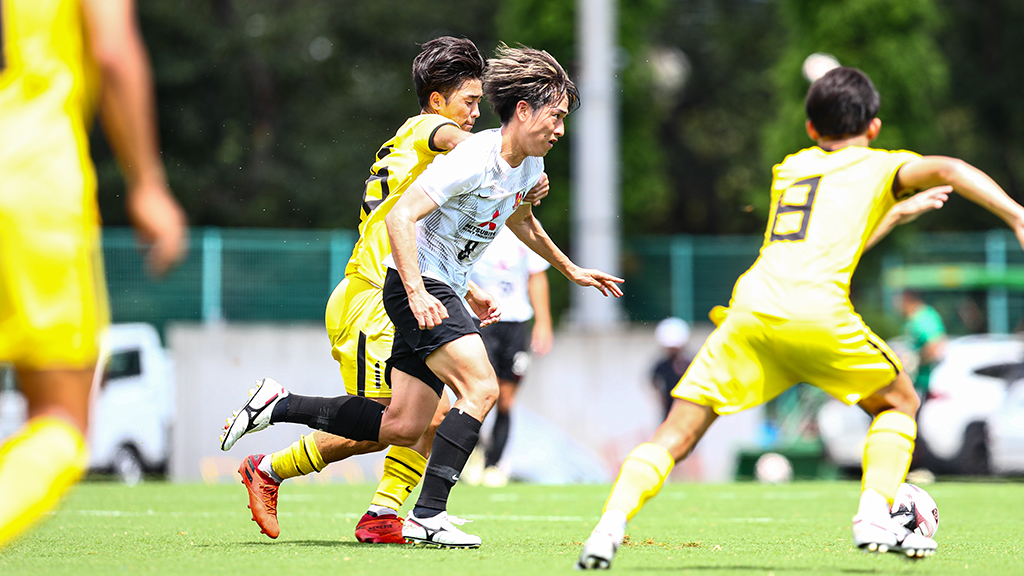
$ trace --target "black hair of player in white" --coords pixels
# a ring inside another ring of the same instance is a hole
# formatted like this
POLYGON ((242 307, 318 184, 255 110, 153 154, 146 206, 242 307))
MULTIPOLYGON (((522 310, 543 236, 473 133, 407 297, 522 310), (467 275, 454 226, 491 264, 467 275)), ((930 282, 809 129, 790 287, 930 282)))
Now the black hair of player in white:
POLYGON ((483 80, 483 91, 503 125, 511 119, 519 101, 526 101, 534 111, 548 105, 557 104, 564 97, 568 98, 568 113, 578 108, 580 99, 578 89, 555 58, 545 51, 522 46, 512 48, 503 43, 497 48, 495 58, 490 59, 483 80))

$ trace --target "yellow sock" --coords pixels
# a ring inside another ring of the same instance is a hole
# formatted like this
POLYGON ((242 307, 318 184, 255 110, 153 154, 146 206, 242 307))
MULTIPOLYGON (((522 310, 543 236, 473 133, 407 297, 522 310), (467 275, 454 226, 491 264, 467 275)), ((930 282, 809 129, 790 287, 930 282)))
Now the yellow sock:
POLYGON ((40 417, 33 419, 17 434, 0 448, 0 505, 0 546, 4 545, 34 523, 40 516, 54 507, 62 495, 80 478, 86 467, 88 458, 83 436, 77 429, 64 420, 52 417, 40 417))
POLYGON ((417 452, 409 448, 396 446, 392 446, 385 457, 382 478, 371 504, 399 510, 405 500, 420 481, 427 465, 427 459, 417 452))
POLYGON ((889 410, 878 415, 872 424, 866 437, 863 464, 862 490, 872 489, 885 497, 891 505, 900 484, 904 481, 910 464, 916 436, 916 422, 910 416, 894 410, 889 410))
POLYGON ((271 454, 271 465, 274 471, 282 480, 321 471, 327 465, 316 445, 313 434, 301 435, 301 438, 289 447, 271 454))
POLYGON ((628 520, 640 509, 648 499, 657 494, 675 464, 674 460, 666 449, 656 444, 646 443, 640 445, 631 452, 623 464, 608 500, 605 505, 604 512, 615 510, 625 513, 628 520))

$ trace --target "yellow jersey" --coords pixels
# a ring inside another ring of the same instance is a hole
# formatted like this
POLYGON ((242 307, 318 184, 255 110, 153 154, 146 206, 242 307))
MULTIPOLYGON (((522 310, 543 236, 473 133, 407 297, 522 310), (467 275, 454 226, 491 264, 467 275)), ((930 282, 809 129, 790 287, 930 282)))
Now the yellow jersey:
POLYGON ((435 133, 444 125, 458 126, 455 122, 439 114, 421 114, 407 120, 391 139, 384 143, 379 150, 367 181, 360 215, 359 238, 344 272, 346 276, 358 274, 378 288, 382 287, 386 270, 381 263, 391 250, 384 219, 398 198, 437 156, 446 151, 435 148, 432 143, 435 133))
POLYGON ((790 319, 819 317, 852 310, 849 300, 849 284, 867 241, 886 213, 899 199, 894 195, 893 184, 896 173, 903 164, 920 157, 913 152, 880 150, 863 147, 846 147, 831 153, 816 146, 791 155, 774 167, 770 211, 764 242, 757 260, 737 281, 730 307, 790 319))
POLYGON ((98 226, 99 217, 95 197, 95 176, 88 150, 88 129, 91 124, 98 94, 99 76, 86 46, 82 9, 78 0, 0 0, 0 211, 23 209, 28 205, 40 208, 20 212, 20 220, 27 225, 38 219, 50 225, 57 217, 52 208, 59 206, 63 219, 78 220, 88 226, 98 226))

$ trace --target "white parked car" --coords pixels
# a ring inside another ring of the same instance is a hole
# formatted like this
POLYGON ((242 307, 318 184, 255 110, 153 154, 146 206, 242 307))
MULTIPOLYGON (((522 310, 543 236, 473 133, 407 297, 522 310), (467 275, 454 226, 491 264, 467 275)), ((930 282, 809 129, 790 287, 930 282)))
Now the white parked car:
MULTIPOLYGON (((127 483, 138 483, 146 472, 159 472, 165 470, 169 455, 170 428, 173 420, 173 370, 170 358, 162 346, 156 329, 147 323, 113 324, 104 336, 101 364, 105 366, 102 378, 95 384, 89 430, 90 470, 115 473, 127 483)), ((0 378, 0 438, 6 438, 18 430, 25 421, 26 407, 24 398, 16 389, 12 372, 6 369, 6 375, 0 378)))
POLYGON ((998 474, 1024 474, 1024 379, 1017 379, 1012 384, 1005 400, 997 411, 988 417, 987 424, 987 449, 992 472, 998 474))
MULTIPOLYGON (((922 465, 937 473, 977 475, 982 474, 1024 472, 1024 389, 1013 383, 1024 375, 1024 339, 1010 335, 985 334, 953 338, 947 345, 945 359, 936 366, 932 374, 929 399, 924 403, 918 415, 918 436, 927 448, 928 455, 922 465), (1010 434, 1015 430, 1018 436, 1016 443, 1010 434)), ((826 453, 840 468, 855 469, 860 467, 864 441, 871 419, 856 406, 849 407, 831 399, 818 411, 817 420, 826 453)))

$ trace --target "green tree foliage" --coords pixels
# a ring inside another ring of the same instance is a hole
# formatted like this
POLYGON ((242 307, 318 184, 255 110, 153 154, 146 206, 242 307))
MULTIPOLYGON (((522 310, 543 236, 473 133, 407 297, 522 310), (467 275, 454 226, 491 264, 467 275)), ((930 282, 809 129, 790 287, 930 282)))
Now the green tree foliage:
POLYGON ((881 135, 874 145, 883 148, 904 148, 927 153, 936 151, 939 133, 936 118, 945 103, 948 92, 948 70, 945 59, 935 40, 941 18, 933 0, 839 0, 831 2, 816 2, 812 0, 780 0, 780 22, 788 38, 786 46, 772 70, 772 78, 776 93, 775 104, 778 111, 773 121, 766 125, 763 136, 763 151, 768 161, 779 162, 784 156, 811 145, 805 133, 803 103, 809 84, 800 71, 804 59, 815 51, 833 54, 842 64, 859 68, 871 77, 882 97, 882 106, 879 115, 883 122, 881 135))
MULTIPOLYGON (((486 52, 493 43, 491 3, 481 0, 441 0, 429 3, 405 2, 398 7, 374 0, 329 1, 319 0, 155 0, 139 3, 140 19, 155 71, 162 146, 171 184, 195 225, 271 227, 355 227, 364 182, 375 151, 418 107, 411 79, 411 63, 422 42, 444 34, 470 37, 486 52)), ((94 139, 99 167, 102 209, 108 224, 125 223, 119 195, 122 188, 115 164, 101 138, 94 139)))
MULTIPOLYGON (((636 233, 757 233, 762 230, 771 164, 809 144, 803 130, 803 99, 808 87, 799 70, 806 55, 822 50, 870 73, 882 94, 883 131, 877 145, 959 156, 989 172, 1014 196, 1024 185, 1024 118, 1019 101, 1024 5, 1015 0, 833 0, 642 0, 619 3, 623 232, 636 233), (685 84, 672 86, 658 67, 666 54, 683 55, 685 84)), ((419 43, 443 34, 471 37, 488 56, 499 40, 547 49, 574 74, 578 73, 575 37, 576 0, 439 0, 432 2, 357 0, 151 0, 139 3, 140 18, 155 70, 162 146, 172 185, 196 225, 354 228, 362 188, 374 150, 417 108, 409 70, 419 43)), ((569 116, 568 135, 546 158, 553 191, 537 212, 559 244, 569 243, 570 156, 575 117, 569 116)), ((101 186, 101 208, 108 224, 124 224, 120 176, 102 138, 93 139, 101 186)), ((986 213, 970 208, 940 211, 912 225, 930 229, 972 229, 995 225, 986 213)), ((498 120, 486 110, 477 127, 495 127, 498 120)))
MULTIPOLYGON (((944 25, 940 33, 942 49, 949 63, 951 82, 950 106, 935 120, 946 148, 943 153, 963 158, 987 172, 1019 202, 1024 200, 1024 114, 1019 95, 1024 91, 1024 34, 1024 4, 1016 0, 993 0, 982 2, 963 0, 940 0, 946 16, 944 25)), ((968 210, 943 211, 935 215, 933 229, 974 229, 998 226, 998 222, 981 209, 970 206, 968 210)))
POLYGON ((775 112, 768 72, 780 53, 785 38, 778 32, 776 11, 773 3, 744 0, 678 0, 671 3, 665 15, 650 32, 659 46, 677 48, 685 54, 689 72, 681 92, 661 104, 668 107, 667 119, 659 127, 657 144, 664 152, 670 185, 670 203, 648 231, 662 233, 759 233, 763 228, 763 216, 752 212, 751 199, 766 190, 769 177, 768 168, 760 164, 760 128, 775 112))
MULTIPOLYGON (((623 225, 625 234, 650 230, 650 220, 661 220, 670 192, 667 183, 664 154, 656 144, 658 130, 664 115, 651 103, 652 79, 648 55, 651 47, 648 31, 657 25, 666 5, 666 0, 640 0, 633 2, 620 2, 618 8, 618 41, 621 49, 619 75, 621 114, 620 142, 623 225)), ((496 23, 499 38, 510 44, 519 43, 548 51, 578 80, 578 62, 575 30, 576 0, 509 0, 501 4, 496 23)), ((567 121, 567 136, 546 156, 545 165, 552 183, 551 194, 536 211, 559 245, 569 246, 570 161, 575 117, 570 115, 567 121)))

